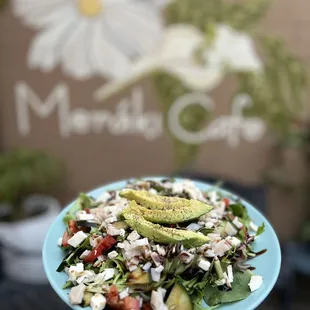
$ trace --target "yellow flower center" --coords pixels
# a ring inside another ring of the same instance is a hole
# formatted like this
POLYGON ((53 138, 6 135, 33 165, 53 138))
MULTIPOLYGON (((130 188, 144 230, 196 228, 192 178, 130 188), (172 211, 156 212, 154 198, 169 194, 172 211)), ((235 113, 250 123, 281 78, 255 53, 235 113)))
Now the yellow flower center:
POLYGON ((103 10, 103 6, 101 0, 79 0, 78 3, 78 8, 81 13, 82 14, 88 17, 93 17, 99 15, 103 10))

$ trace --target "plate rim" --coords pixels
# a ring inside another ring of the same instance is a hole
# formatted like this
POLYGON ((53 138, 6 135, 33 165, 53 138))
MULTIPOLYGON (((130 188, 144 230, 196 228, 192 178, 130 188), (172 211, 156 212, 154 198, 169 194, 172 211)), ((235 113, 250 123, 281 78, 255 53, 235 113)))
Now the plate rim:
MULTIPOLYGON (((234 193, 233 191, 227 190, 223 187, 219 186, 219 191, 228 195, 239 198, 243 204, 245 204, 247 208, 250 207, 251 211, 257 214, 264 219, 265 226, 273 236, 275 240, 276 252, 277 256, 276 268, 273 279, 267 286, 259 299, 254 301, 247 310, 254 310, 266 299, 274 287, 279 277, 281 268, 282 256, 280 243, 277 235, 272 225, 262 212, 241 196, 234 193)), ((60 219, 62 221, 64 215, 72 206, 76 199, 76 198, 68 203, 57 216, 51 224, 45 237, 42 249, 42 257, 44 269, 49 283, 57 294, 71 309, 78 310, 87 310, 91 307, 83 308, 77 305, 71 305, 69 301, 68 294, 64 293, 65 292, 61 287, 57 285, 53 279, 52 270, 47 265, 48 240, 53 231, 53 228, 60 219)), ((107 190, 108 186, 116 189, 123 184, 136 179, 147 180, 156 180, 173 178, 175 181, 190 180, 199 186, 204 186, 213 187, 217 185, 192 178, 164 176, 144 176, 142 177, 136 177, 122 179, 109 182, 85 192, 88 196, 100 190, 107 190)), ((231 305, 240 302, 240 301, 229 304, 231 305)), ((219 309, 221 309, 220 305, 219 309)))

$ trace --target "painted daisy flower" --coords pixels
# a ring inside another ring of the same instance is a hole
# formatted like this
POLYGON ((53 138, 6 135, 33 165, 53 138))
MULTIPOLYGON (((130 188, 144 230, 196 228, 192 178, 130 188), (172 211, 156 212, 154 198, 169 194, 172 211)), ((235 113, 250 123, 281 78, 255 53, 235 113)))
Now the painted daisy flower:
POLYGON ((193 91, 199 91, 203 92, 212 90, 220 84, 228 70, 235 72, 246 71, 260 71, 263 66, 261 61, 256 53, 253 40, 247 34, 236 31, 227 25, 221 24, 216 26, 213 40, 210 44, 206 44, 206 39, 204 34, 194 26, 186 24, 177 24, 169 27, 165 30, 165 34, 161 43, 154 54, 144 57, 133 64, 131 79, 108 83, 96 92, 95 98, 99 100, 103 100, 117 92, 121 88, 127 87, 156 70, 160 69, 178 78, 183 84, 193 91), (197 59, 197 54, 199 54, 199 62, 197 59))
POLYGON ((38 31, 30 47, 28 55, 28 64, 30 68, 49 72, 59 64, 66 74, 78 79, 86 79, 98 75, 111 79, 124 78, 130 72, 132 59, 137 59, 153 50, 161 37, 163 24, 161 14, 161 7, 170 1, 150 0, 146 1, 134 0, 13 0, 15 14, 22 19, 24 23, 38 31))

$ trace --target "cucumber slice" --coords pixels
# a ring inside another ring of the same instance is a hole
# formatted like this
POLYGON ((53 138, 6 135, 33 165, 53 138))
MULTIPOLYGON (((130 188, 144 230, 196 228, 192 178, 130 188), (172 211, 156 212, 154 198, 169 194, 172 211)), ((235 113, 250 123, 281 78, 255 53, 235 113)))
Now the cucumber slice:
POLYGON ((190 297, 184 287, 182 287, 179 283, 175 284, 170 294, 166 303, 167 306, 169 310, 193 310, 193 306, 190 297))

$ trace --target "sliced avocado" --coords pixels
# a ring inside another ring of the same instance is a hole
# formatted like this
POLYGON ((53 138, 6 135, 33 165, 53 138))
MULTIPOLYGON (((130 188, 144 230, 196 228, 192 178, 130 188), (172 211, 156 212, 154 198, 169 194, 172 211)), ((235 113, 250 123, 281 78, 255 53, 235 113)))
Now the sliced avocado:
POLYGON ((179 283, 175 284, 170 294, 166 303, 168 310, 193 310, 193 306, 190 297, 187 292, 185 288, 183 288, 179 283))
POLYGON ((143 217, 147 220, 154 223, 161 223, 172 224, 185 222, 196 219, 205 214, 209 212, 213 208, 205 204, 198 204, 194 205, 190 208, 179 208, 177 211, 173 210, 151 210, 137 205, 135 201, 132 201, 131 207, 140 212, 143 217))
POLYGON ((83 306, 85 307, 89 307, 90 305, 91 299, 93 296, 93 294, 89 292, 85 291, 83 297, 83 306))
POLYGON ((204 210, 209 209, 205 213, 209 212, 213 207, 205 204, 197 200, 180 198, 178 197, 168 197, 155 194, 143 190, 139 191, 137 190, 125 189, 120 192, 120 196, 129 200, 133 200, 142 206, 149 209, 154 210, 173 210, 178 211, 182 208, 191 209, 202 209, 204 210))
POLYGON ((154 224, 144 219, 141 213, 135 208, 136 204, 133 200, 130 204, 130 206, 123 210, 123 215, 127 223, 131 228, 135 230, 141 235, 149 239, 159 243, 165 244, 169 244, 182 243, 184 246, 189 248, 194 247, 198 247, 208 242, 210 239, 202 234, 190 231, 171 228, 164 227, 158 224, 154 224))
POLYGON ((115 222, 112 224, 115 228, 119 230, 120 229, 128 230, 127 229, 129 228, 128 224, 124 221, 118 221, 116 222, 115 222))
POLYGON ((148 284, 151 282, 151 278, 148 272, 144 272, 139 266, 135 271, 131 272, 129 276, 129 283, 132 284, 148 284))

